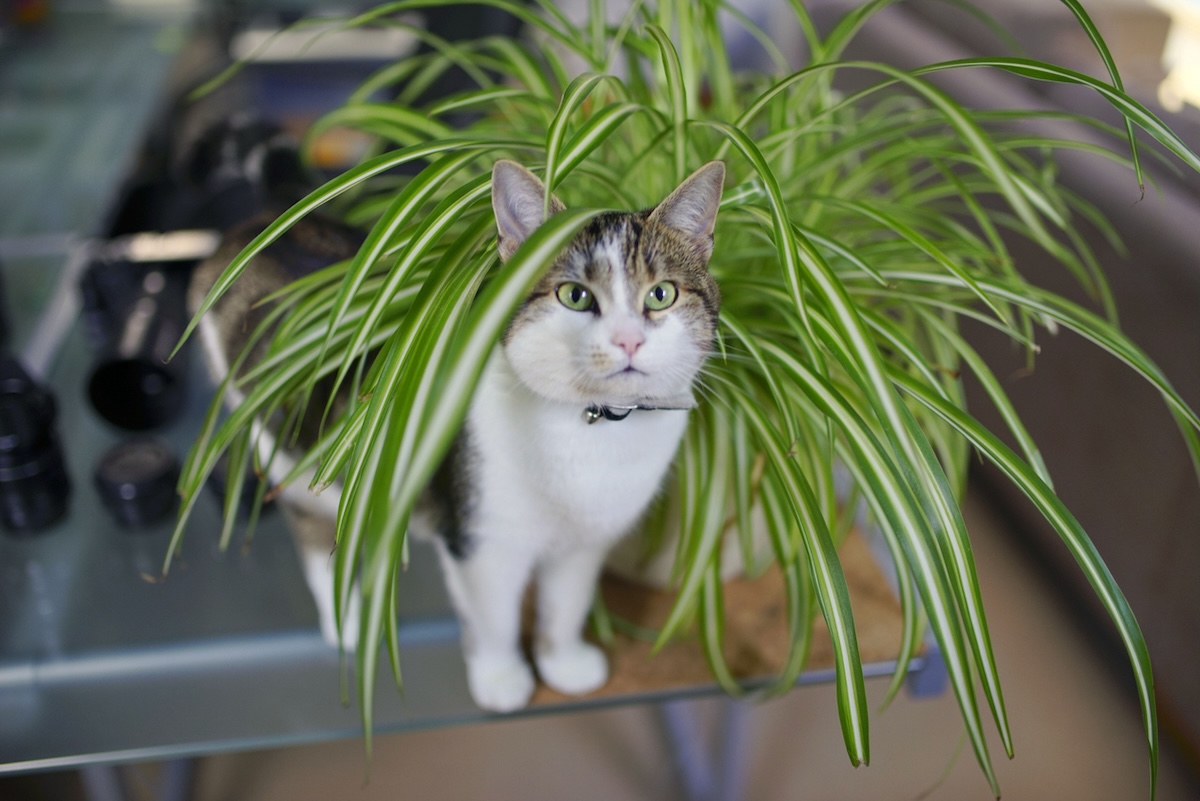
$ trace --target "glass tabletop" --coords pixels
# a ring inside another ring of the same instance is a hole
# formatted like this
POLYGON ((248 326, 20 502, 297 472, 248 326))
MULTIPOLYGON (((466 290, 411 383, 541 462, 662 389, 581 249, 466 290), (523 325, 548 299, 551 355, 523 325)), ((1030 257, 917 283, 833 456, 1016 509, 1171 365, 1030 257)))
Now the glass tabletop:
MULTIPOLYGON (((87 401, 85 384, 95 359, 77 320, 71 319, 44 379, 58 403, 57 428, 72 488, 66 515, 50 529, 31 536, 0 535, 0 773, 196 755, 218 751, 292 744, 361 734, 352 674, 318 632, 317 615, 282 514, 266 514, 250 545, 237 538, 226 552, 218 548, 219 504, 215 496, 201 498, 168 578, 160 574, 172 527, 171 520, 131 531, 107 512, 92 481, 98 461, 108 448, 134 437, 101 420, 87 401)), ((165 81, 183 36, 179 18, 106 13, 84 4, 84 11, 59 15, 38 38, 0 43, 0 183, 7 195, 0 221, 0 252, 15 353, 26 349, 41 311, 54 301, 59 276, 82 240, 105 229, 113 202, 164 91, 165 81)), ((391 691, 382 665, 374 715, 377 732, 485 720, 468 696, 457 631, 432 553, 417 542, 398 594, 404 692, 391 691)), ((614 692, 587 699, 544 698, 522 715, 715 692, 715 685, 701 674, 679 673, 673 681, 624 681, 614 692)), ((182 459, 202 420, 209 394, 197 360, 187 370, 191 387, 178 420, 153 433, 182 459)), ((881 648, 868 658, 868 674, 889 673, 900 626, 898 612, 880 612, 881 648)), ((888 596, 882 575, 872 566, 864 575, 864 596, 888 596)), ((818 660, 801 681, 830 681, 830 670, 818 660)))

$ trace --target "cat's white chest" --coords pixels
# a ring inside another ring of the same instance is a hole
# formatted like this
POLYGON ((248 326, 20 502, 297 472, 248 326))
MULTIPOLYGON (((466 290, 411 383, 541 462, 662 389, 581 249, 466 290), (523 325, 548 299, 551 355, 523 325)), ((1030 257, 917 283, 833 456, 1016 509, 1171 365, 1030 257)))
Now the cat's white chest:
POLYGON ((584 420, 584 408, 541 400, 516 381, 501 352, 490 360, 474 400, 469 419, 474 482, 478 492, 479 537, 495 536, 537 548, 583 544, 606 545, 625 533, 637 522, 657 492, 676 451, 687 422, 687 411, 636 411, 623 421, 601 420, 591 425, 584 420))

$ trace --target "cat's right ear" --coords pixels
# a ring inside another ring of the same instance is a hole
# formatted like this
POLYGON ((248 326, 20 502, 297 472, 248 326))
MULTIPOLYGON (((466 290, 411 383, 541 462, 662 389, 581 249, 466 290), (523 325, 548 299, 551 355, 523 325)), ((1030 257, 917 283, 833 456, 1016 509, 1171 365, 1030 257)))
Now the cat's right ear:
MULTIPOLYGON (((535 229, 543 223, 544 184, 529 170, 513 161, 501 160, 495 163, 492 173, 492 202, 497 225, 499 254, 502 261, 506 261, 535 229)), ((549 213, 554 214, 563 210, 564 206, 558 199, 551 196, 549 213)))

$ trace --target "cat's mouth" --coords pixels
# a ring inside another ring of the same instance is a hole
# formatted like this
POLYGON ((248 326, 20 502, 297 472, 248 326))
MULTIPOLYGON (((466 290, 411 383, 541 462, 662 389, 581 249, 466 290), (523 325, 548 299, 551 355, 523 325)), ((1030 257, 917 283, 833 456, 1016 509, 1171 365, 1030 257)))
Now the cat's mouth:
POLYGON ((644 395, 653 383, 651 374, 631 364, 628 364, 595 376, 586 389, 579 387, 593 401, 598 400, 605 404, 626 404, 633 403, 644 395))

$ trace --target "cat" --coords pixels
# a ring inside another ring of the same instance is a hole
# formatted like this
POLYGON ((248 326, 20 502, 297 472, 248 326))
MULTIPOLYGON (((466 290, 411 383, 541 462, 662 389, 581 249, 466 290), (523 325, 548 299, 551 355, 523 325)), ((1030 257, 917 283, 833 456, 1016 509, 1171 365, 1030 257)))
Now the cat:
MULTIPOLYGON (((720 301, 719 289, 708 269, 725 171, 719 160, 700 167, 654 208, 636 212, 605 212, 589 222, 556 259, 517 310, 486 365, 463 426, 414 515, 410 534, 433 541, 460 625, 469 692, 484 710, 503 712, 524 707, 535 689, 534 671, 520 649, 521 600, 531 579, 537 586, 537 620, 532 657, 538 675, 551 688, 570 695, 589 693, 608 681, 605 653, 584 639, 583 630, 606 554, 640 520, 661 486, 685 431, 695 382, 713 346, 720 301)), ((289 257, 286 246, 263 254, 227 296, 199 326, 212 378, 223 379, 260 310, 253 303, 304 267, 277 263, 289 257)), ((492 167, 492 198, 500 260, 504 263, 543 221, 545 187, 532 171, 503 159, 492 167)), ((327 638, 334 630, 328 551, 313 553, 311 544, 300 547, 327 638)), ((243 231, 197 271, 190 291, 193 309, 251 231, 243 231)), ((312 236, 330 262, 350 256, 356 237, 336 223, 312 222, 329 229, 312 236)), ((315 500, 290 491, 283 496, 313 514, 332 516, 331 491, 315 500)), ((550 214, 564 209, 558 198, 551 198, 550 214)))

